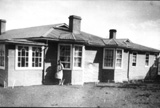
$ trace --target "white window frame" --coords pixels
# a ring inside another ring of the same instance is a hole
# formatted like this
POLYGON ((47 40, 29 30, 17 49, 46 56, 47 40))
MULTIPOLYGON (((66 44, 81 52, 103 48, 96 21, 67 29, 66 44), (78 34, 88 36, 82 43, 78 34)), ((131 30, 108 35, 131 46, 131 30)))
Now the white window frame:
POLYGON ((150 63, 149 60, 150 62, 150 54, 149 53, 146 53, 145 56, 145 67, 149 67, 150 63), (148 65, 146 65, 146 61, 147 59, 146 58, 147 54, 148 54, 148 65))
POLYGON ((4 66, 0 66, 0 69, 5 69, 5 56, 6 58, 5 50, 6 46, 5 48, 5 44, 0 44, 3 48, 4 50, 4 66))
POLYGON ((123 67, 123 58, 124 50, 122 49, 116 49, 116 55, 115 59, 116 57, 115 62, 116 60, 115 65, 116 69, 122 69, 123 67), (122 52, 121 65, 121 67, 117 67, 116 65, 117 61, 117 50, 121 50, 122 52))
POLYGON ((74 69, 79 70, 83 69, 84 59, 84 45, 82 45, 74 44, 73 47, 73 69, 76 70, 74 69), (75 54, 74 56, 75 50, 75 46, 79 46, 82 47, 82 55, 81 59, 82 57, 81 62, 81 67, 75 67, 74 64, 75 60, 74 62, 75 54))
POLYGON ((103 51, 103 69, 114 69, 115 67, 115 49, 113 48, 104 48, 103 51), (105 58, 104 60, 105 56, 105 51, 106 49, 113 50, 113 67, 108 67, 104 66, 105 58))
POLYGON ((71 48, 70 53, 70 68, 64 68, 64 70, 71 70, 72 68, 72 56, 73 58, 72 53, 73 55, 72 50, 72 44, 60 44, 62 43, 58 44, 58 55, 57 59, 58 57, 57 61, 57 63, 60 58, 60 47, 61 45, 65 45, 70 46, 70 50, 71 48))
POLYGON ((135 67, 137 66, 138 60, 138 53, 137 52, 133 52, 132 55, 132 64, 130 64, 134 67, 135 67), (133 65, 133 54, 136 53, 136 65, 134 66, 133 65))
POLYGON ((15 56, 16 54, 15 61, 15 69, 18 70, 26 70, 35 69, 36 70, 43 69, 43 67, 44 63, 43 65, 44 60, 44 56, 43 47, 39 46, 34 46, 20 45, 16 45, 16 49, 15 54, 16 52, 15 56), (29 56, 28 63, 28 67, 18 67, 18 46, 24 46, 29 48, 29 53, 28 58, 29 56), (32 67, 32 47, 40 47, 42 49, 42 53, 41 58, 42 62, 41 60, 42 64, 41 67, 32 67))

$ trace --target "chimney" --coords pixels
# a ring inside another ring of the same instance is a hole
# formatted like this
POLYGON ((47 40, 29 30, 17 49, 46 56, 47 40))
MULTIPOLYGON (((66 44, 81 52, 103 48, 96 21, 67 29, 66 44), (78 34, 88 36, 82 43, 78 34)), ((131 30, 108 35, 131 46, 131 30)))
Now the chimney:
POLYGON ((110 32, 109 39, 116 39, 116 31, 117 33, 116 29, 110 29, 109 32, 110 32))
POLYGON ((6 29, 6 20, 0 19, 0 35, 4 33, 6 29))
POLYGON ((76 34, 79 34, 80 33, 81 25, 81 17, 73 15, 72 15, 70 16, 69 17, 69 28, 70 32, 72 32, 76 34))

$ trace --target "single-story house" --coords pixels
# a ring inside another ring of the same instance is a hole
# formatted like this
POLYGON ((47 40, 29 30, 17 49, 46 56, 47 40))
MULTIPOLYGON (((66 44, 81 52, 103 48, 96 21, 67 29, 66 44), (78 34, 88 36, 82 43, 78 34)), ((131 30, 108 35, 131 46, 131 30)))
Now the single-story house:
POLYGON ((7 86, 21 86, 38 85, 56 81, 54 77, 56 70, 57 62, 60 58, 64 66, 63 77, 65 80, 64 84, 81 85, 88 82, 107 82, 109 81, 120 82, 137 79, 145 79, 150 69, 154 64, 154 62, 160 51, 156 49, 151 48, 134 43, 128 39, 116 39, 116 29, 111 29, 109 34, 109 38, 103 38, 81 31, 81 17, 73 15, 69 16, 69 17, 69 25, 65 24, 65 23, 24 28, 5 31, 6 21, 4 20, 0 20, 0 84, 7 86))

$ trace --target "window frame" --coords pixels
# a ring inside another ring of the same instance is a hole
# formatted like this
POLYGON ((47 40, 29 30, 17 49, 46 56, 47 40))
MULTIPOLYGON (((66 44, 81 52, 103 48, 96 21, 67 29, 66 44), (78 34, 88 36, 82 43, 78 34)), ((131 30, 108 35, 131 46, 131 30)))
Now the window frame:
POLYGON ((113 48, 104 48, 103 51, 103 69, 114 69, 115 67, 115 49, 113 48), (104 66, 105 58, 104 60, 105 56, 105 51, 106 49, 113 50, 113 66, 111 67, 104 66))
POLYGON ((147 53, 145 55, 145 67, 149 67, 150 63, 149 64, 150 59, 149 61, 150 55, 151 54, 147 53), (146 65, 146 61, 147 59, 146 58, 148 54, 148 65, 146 65))
POLYGON ((123 67, 123 58, 124 50, 119 48, 117 49, 116 50, 115 63, 115 68, 118 69, 122 69, 123 67), (116 66, 117 62, 117 51, 119 50, 123 51, 122 52, 121 65, 121 67, 118 67, 116 66))
POLYGON ((84 45, 74 44, 73 47, 73 67, 72 65, 73 69, 79 70, 83 69, 84 65, 83 67, 84 61, 84 45), (81 67, 75 67, 74 64, 75 60, 74 62, 75 54, 74 56, 75 51, 75 47, 78 46, 82 47, 82 51, 81 62, 81 67))
POLYGON ((0 66, 0 70, 1 69, 5 70, 5 64, 6 60, 5 62, 6 52, 5 53, 6 49, 4 48, 6 48, 5 44, 1 44, 0 45, 2 45, 2 46, 4 50, 4 57, 3 55, 4 59, 4 66, 0 66))
POLYGON ((137 57, 138 59, 138 53, 134 51, 132 54, 132 65, 133 67, 136 67, 138 62, 137 59, 138 61, 137 57), (136 65, 134 66, 133 63, 133 56, 134 52, 136 55, 136 65))
POLYGON ((58 63, 59 58, 60 60, 60 47, 61 45, 66 46, 66 45, 71 47, 69 48, 71 49, 70 52, 70 68, 65 68, 64 66, 64 70, 71 70, 72 68, 72 57, 73 57, 72 53, 73 55, 72 50, 72 44, 65 44, 59 43, 58 46, 58 55, 57 59, 58 57, 57 62, 58 63))
POLYGON ((15 69, 18 70, 28 70, 33 69, 38 70, 43 69, 44 61, 44 55, 43 46, 35 46, 21 45, 16 45, 15 51, 16 49, 15 54, 16 52, 15 56, 16 54, 15 61, 15 69), (18 67, 18 46, 22 46, 27 47, 29 48, 28 57, 28 67, 18 67), (32 51, 33 53, 32 48, 34 47, 38 47, 42 49, 41 52, 42 50, 41 54, 42 52, 41 59, 41 63, 42 63, 41 67, 33 67, 32 64, 32 57, 33 57, 32 53, 33 55, 32 51))

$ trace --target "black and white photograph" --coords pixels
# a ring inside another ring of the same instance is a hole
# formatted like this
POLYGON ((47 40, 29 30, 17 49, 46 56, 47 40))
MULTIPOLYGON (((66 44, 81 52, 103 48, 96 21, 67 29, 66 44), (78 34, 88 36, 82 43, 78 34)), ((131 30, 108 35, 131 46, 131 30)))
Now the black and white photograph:
POLYGON ((77 0, 0 0, 0 107, 95 107, 99 108, 103 107, 120 108, 160 108, 160 1, 146 0, 77 0))

